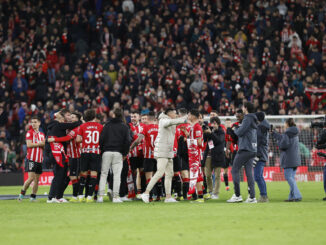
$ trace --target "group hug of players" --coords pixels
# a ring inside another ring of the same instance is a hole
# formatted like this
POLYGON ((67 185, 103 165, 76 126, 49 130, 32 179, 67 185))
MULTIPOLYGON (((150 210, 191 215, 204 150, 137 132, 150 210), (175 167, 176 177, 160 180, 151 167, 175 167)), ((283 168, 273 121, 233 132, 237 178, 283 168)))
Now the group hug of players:
MULTIPOLYGON (((174 110, 170 108, 164 112, 167 121, 173 132, 173 149, 167 158, 173 162, 173 174, 167 163, 158 163, 160 158, 155 153, 163 150, 163 146, 156 142, 159 132, 160 119, 152 111, 145 115, 141 115, 137 112, 131 113, 131 122, 127 125, 124 121, 123 112, 119 109, 114 110, 113 117, 103 126, 92 109, 86 111, 82 117, 79 113, 71 113, 65 108, 55 114, 54 119, 47 126, 47 137, 39 131, 40 121, 37 117, 32 117, 29 130, 26 135, 27 153, 26 169, 29 175, 17 200, 22 200, 29 186, 33 182, 31 201, 36 201, 36 196, 39 177, 42 172, 42 166, 43 160, 54 165, 54 176, 48 197, 47 203, 61 203, 68 202, 63 196, 66 188, 71 181, 73 192, 69 202, 103 202, 107 182, 108 190, 107 194, 112 201, 116 203, 141 199, 145 202, 159 201, 165 199, 165 202, 175 202, 183 200, 192 200, 196 202, 202 202, 206 199, 218 199, 219 195, 222 170, 226 190, 229 191, 228 170, 235 158, 238 150, 236 131, 247 113, 247 108, 243 107, 236 112, 237 122, 233 124, 228 119, 223 126, 216 111, 211 111, 209 122, 204 122, 203 115, 194 109, 189 112, 185 109, 174 110), (119 118, 118 123, 114 124, 115 118, 119 118), (183 117, 185 120, 177 120, 183 117)), ((247 202, 256 202, 254 190, 254 183, 250 183, 249 178, 253 179, 252 174, 252 164, 248 164, 248 169, 243 163, 248 178, 249 194, 247 202)), ((239 184, 241 175, 232 171, 236 194, 240 192, 239 184)), ((239 195, 233 195, 227 202, 240 202, 239 195)), ((260 202, 268 202, 267 193, 261 193, 260 202)), ((256 153, 245 156, 252 161, 256 157, 256 153)), ((166 137, 161 131, 161 138, 166 137)), ((267 155, 268 142, 265 147, 267 155)), ((261 161, 267 160, 262 156, 261 161)))

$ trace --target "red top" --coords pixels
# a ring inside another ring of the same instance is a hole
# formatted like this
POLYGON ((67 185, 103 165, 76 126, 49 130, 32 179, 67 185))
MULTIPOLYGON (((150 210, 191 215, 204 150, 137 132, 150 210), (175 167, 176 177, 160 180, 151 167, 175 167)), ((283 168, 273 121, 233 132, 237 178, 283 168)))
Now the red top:
POLYGON ((145 136, 144 141, 144 149, 143 147, 144 154, 144 158, 154 159, 154 143, 158 134, 158 125, 156 124, 146 124, 148 125, 143 125, 143 129, 141 134, 142 134, 145 136))
POLYGON ((87 122, 81 125, 78 133, 82 138, 82 146, 81 153, 89 153, 100 154, 100 149, 99 142, 100 134, 103 130, 103 126, 99 123, 95 122, 87 122))
MULTIPOLYGON (((133 141, 134 141, 138 138, 138 134, 141 134, 143 130, 143 128, 145 124, 141 123, 139 123, 135 126, 131 123, 129 123, 130 128, 133 133, 133 141)), ((143 142, 140 143, 142 144, 140 144, 134 148, 133 149, 129 154, 130 157, 137 157, 142 158, 143 156, 142 147, 143 149, 143 142)))
MULTIPOLYGON (((40 163, 44 162, 43 161, 43 147, 27 147, 27 158, 28 160, 40 163)), ((33 144, 34 143, 39 143, 45 139, 45 135, 41 132, 35 132, 34 129, 30 129, 26 134, 26 140, 31 140, 33 144)))
POLYGON ((201 125, 198 123, 196 123, 192 128, 191 126, 189 138, 190 138, 190 143, 188 144, 189 162, 194 161, 200 161, 201 159, 201 152, 203 147, 202 145, 198 145, 198 143, 197 139, 202 138, 203 138, 203 133, 201 125))
POLYGON ((176 127, 176 131, 175 136, 173 150, 176 157, 176 153, 178 149, 178 141, 181 136, 186 137, 184 133, 181 129, 183 127, 185 127, 188 132, 190 131, 191 127, 192 126, 188 123, 183 123, 185 124, 181 124, 176 127))
MULTIPOLYGON (((230 149, 231 152, 233 153, 233 152, 238 150, 238 146, 236 141, 234 141, 230 135, 226 133, 225 136, 226 143, 229 142, 231 142, 230 149)), ((240 123, 238 122, 234 122, 236 123, 233 123, 231 127, 236 126, 234 125, 239 125, 240 123)))

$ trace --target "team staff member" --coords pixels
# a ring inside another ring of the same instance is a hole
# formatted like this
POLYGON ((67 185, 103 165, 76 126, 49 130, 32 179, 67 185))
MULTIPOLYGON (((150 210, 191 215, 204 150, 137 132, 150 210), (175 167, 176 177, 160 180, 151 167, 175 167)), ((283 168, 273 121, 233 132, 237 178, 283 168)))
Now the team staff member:
MULTIPOLYGON (((80 143, 75 142, 79 131, 79 126, 70 131, 66 136, 58 138, 57 137, 49 138, 48 137, 48 142, 64 142, 68 141, 67 150, 67 155, 69 158, 69 176, 72 183, 73 189, 73 194, 72 198, 69 202, 76 202, 77 200, 78 191, 79 187, 79 184, 77 176, 79 175, 80 161, 80 143)), ((81 120, 81 115, 76 112, 71 114, 71 122, 77 122, 81 120)))
POLYGON ((121 178, 121 173, 123 166, 123 159, 127 156, 131 142, 129 127, 124 123, 123 118, 123 113, 121 109, 115 109, 113 113, 114 118, 107 123, 104 127, 101 133, 100 138, 100 148, 103 153, 102 157, 102 161, 101 174, 99 188, 99 196, 97 202, 103 202, 103 197, 107 180, 108 173, 110 169, 112 169, 113 175, 113 203, 119 203, 124 202, 119 198, 119 193, 121 178))
POLYGON ((267 194, 266 182, 265 182, 263 174, 264 172, 264 165, 265 167, 267 160, 268 162, 268 154, 269 134, 270 126, 269 122, 265 119, 265 115, 264 112, 257 112, 256 115, 258 119, 259 123, 257 130, 257 155, 254 162, 254 176, 260 191, 260 197, 258 201, 259 202, 268 202, 269 200, 267 194))
POLYGON ((142 199, 145 203, 149 203, 149 194, 152 189, 157 182, 163 175, 165 172, 165 189, 166 197, 165 202, 177 202, 171 195, 171 185, 173 174, 173 144, 175 136, 176 129, 176 125, 186 123, 187 119, 186 115, 185 117, 177 118, 176 110, 169 108, 165 112, 160 114, 159 119, 159 128, 157 137, 155 143, 154 156, 157 160, 157 171, 149 183, 145 191, 142 195, 142 199))
POLYGON ((208 188, 212 193, 211 199, 219 199, 219 192, 221 179, 220 178, 221 168, 226 168, 226 163, 224 147, 225 149, 225 133, 223 129, 220 125, 221 125, 221 120, 217 117, 210 118, 210 123, 212 130, 209 128, 206 129, 205 132, 207 136, 207 146, 205 152, 205 159, 209 152, 211 156, 210 167, 206 166, 206 173, 208 188), (213 190, 212 183, 211 179, 213 169, 215 174, 215 186, 213 190))
POLYGON ((35 201, 38 188, 39 177, 42 172, 43 152, 43 148, 45 144, 45 135, 39 131, 40 123, 41 123, 39 118, 34 115, 31 119, 31 128, 26 134, 27 156, 27 167, 26 171, 28 172, 28 178, 25 182, 18 198, 21 202, 25 194, 31 183, 34 182, 32 190, 32 194, 30 196, 30 201, 35 201))
POLYGON ((80 174, 79 197, 78 195, 79 202, 84 201, 84 197, 83 193, 87 176, 89 170, 90 172, 90 177, 88 194, 86 202, 93 202, 93 195, 97 181, 97 175, 100 170, 101 160, 99 141, 100 137, 103 127, 100 123, 96 122, 96 113, 94 109, 90 109, 85 111, 84 116, 85 123, 81 125, 77 136, 76 143, 82 143, 81 149, 80 168, 81 173, 80 174))
POLYGON ((243 202, 242 198, 240 194, 240 170, 244 165, 248 183, 248 188, 250 191, 250 195, 245 202, 250 203, 257 203, 255 196, 255 183, 253 175, 253 162, 257 152, 257 130, 258 120, 254 113, 254 107, 252 103, 246 102, 242 109, 245 115, 243 120, 239 127, 234 130, 234 131, 238 138, 238 145, 239 149, 235 157, 231 173, 233 178, 235 194, 226 202, 230 202, 228 203, 243 202))
MULTIPOLYGON (((47 202, 50 203, 56 202, 54 203, 67 202, 63 198, 63 194, 66 184, 65 180, 67 177, 67 164, 68 158, 65 153, 66 142, 58 143, 53 142, 45 145, 44 161, 47 161, 47 165, 54 165, 53 169, 54 177, 52 181, 48 198, 47 202)), ((70 121, 71 113, 66 109, 62 109, 61 111, 55 114, 54 120, 49 123, 47 137, 51 139, 51 136, 60 137, 66 136, 66 130, 70 130, 79 126, 81 122, 68 123, 64 121, 70 121)))

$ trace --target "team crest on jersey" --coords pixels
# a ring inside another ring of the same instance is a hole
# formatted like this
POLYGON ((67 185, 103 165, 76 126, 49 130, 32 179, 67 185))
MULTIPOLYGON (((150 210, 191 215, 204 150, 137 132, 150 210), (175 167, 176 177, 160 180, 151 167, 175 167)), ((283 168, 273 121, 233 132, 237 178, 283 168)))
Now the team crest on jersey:
POLYGON ((201 131, 196 131, 196 137, 199 136, 197 137, 201 136, 201 131))

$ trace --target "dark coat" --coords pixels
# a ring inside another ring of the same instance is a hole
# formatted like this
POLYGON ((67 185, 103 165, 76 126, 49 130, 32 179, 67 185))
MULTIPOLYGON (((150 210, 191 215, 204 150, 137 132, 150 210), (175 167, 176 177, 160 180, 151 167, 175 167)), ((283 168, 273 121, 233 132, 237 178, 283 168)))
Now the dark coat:
POLYGON ((280 157, 280 161, 282 169, 283 168, 292 168, 297 167, 301 165, 301 159, 299 147, 299 136, 298 138, 299 131, 297 127, 289 127, 285 132, 284 134, 278 134, 280 133, 274 131, 271 136, 276 139, 277 143, 278 146, 281 152, 280 157))
POLYGON ((239 151, 243 150, 246 151, 253 152, 257 153, 257 130, 258 120, 255 114, 254 113, 250 113, 250 114, 245 115, 243 120, 238 128, 234 130, 236 135, 238 136, 238 143, 239 151))
POLYGON ((259 161, 266 162, 268 161, 268 152, 269 136, 269 132, 270 126, 269 122, 265 119, 258 125, 257 132, 257 156, 259 159, 259 161))
POLYGON ((207 146, 204 153, 204 161, 206 161, 207 156, 210 150, 211 154, 211 163, 213 168, 220 167, 226 167, 225 150, 225 134, 224 130, 220 127, 218 129, 214 130, 213 130, 211 134, 207 134, 207 142, 208 140, 207 146), (214 148, 210 149, 209 150, 209 145, 208 145, 211 140, 214 144, 214 148))
POLYGON ((131 139, 132 140, 129 127, 120 119, 116 118, 114 118, 107 122, 104 126, 100 136, 100 147, 102 154, 106 151, 115 152, 120 152, 124 157, 128 154, 131 143, 131 139))

